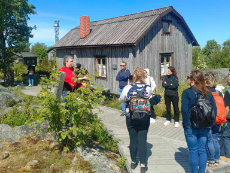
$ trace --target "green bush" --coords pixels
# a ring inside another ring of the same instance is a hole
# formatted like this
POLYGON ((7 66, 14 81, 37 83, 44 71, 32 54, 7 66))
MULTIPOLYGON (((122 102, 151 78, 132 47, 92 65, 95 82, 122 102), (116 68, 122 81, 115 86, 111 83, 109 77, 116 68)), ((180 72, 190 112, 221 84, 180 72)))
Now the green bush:
POLYGON ((44 75, 49 76, 51 73, 53 68, 56 67, 56 61, 54 60, 49 61, 47 58, 43 58, 40 62, 36 68, 36 72, 40 74, 40 75, 44 75))
POLYGON ((8 112, 8 113, 3 116, 0 116, 0 124, 7 124, 13 127, 18 126, 24 125, 30 122, 31 122, 36 119, 36 115, 38 115, 38 110, 31 105, 31 101, 32 99, 31 97, 27 97, 24 101, 23 103, 19 103, 12 107, 12 110, 8 112))
POLYGON ((15 63, 13 66, 14 73, 14 77, 16 81, 23 82, 23 76, 24 76, 28 73, 27 66, 20 62, 19 63, 15 63))
POLYGON ((104 129, 102 122, 98 119, 96 114, 93 113, 93 109, 97 108, 97 105, 101 103, 104 99, 104 96, 102 94, 102 89, 98 88, 91 90, 89 84, 84 87, 78 89, 72 93, 68 93, 64 100, 60 98, 56 98, 54 94, 50 92, 51 86, 55 86, 57 81, 59 72, 55 71, 55 72, 51 74, 50 78, 42 78, 42 91, 39 97, 41 103, 43 107, 40 114, 39 119, 40 122, 47 120, 49 123, 51 131, 55 132, 61 149, 65 149, 63 150, 66 151, 72 150, 75 146, 86 145, 90 145, 93 143, 98 143, 105 148, 116 152, 118 151, 117 147, 116 142, 112 140, 112 136, 107 133, 104 129))

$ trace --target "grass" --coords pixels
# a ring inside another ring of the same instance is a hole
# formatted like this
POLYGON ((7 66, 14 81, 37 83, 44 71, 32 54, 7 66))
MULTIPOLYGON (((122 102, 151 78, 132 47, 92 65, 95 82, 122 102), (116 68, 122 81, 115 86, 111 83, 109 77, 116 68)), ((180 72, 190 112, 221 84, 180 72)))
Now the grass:
POLYGON ((48 141, 40 140, 34 137, 26 137, 15 143, 3 142, 3 146, 0 152, 0 156, 2 153, 7 151, 10 155, 9 158, 5 159, 0 162, 0 170, 5 173, 32 172, 52 173, 53 172, 62 172, 71 168, 75 170, 80 170, 89 173, 93 173, 92 168, 89 162, 82 160, 77 153, 61 153, 58 149, 50 147, 52 142, 48 141), (29 170, 25 165, 32 160, 38 160, 38 165, 37 165, 29 170), (73 160, 75 160, 74 162, 73 164, 73 160))

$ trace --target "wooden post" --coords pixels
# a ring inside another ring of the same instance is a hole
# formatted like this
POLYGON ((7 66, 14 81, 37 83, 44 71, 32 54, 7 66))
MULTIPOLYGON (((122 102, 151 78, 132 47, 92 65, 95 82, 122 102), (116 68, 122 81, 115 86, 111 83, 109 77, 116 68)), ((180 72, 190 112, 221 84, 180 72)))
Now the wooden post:
POLYGON ((59 75, 58 79, 58 83, 57 81, 55 88, 54 86, 53 93, 55 94, 57 98, 59 98, 63 95, 62 94, 64 83, 64 81, 66 73, 65 72, 61 72, 59 75))

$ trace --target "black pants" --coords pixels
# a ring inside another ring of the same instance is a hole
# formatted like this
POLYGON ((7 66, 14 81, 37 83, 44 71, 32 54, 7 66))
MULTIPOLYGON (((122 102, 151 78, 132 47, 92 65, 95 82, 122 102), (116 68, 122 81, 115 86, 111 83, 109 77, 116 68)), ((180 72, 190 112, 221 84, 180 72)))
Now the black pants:
POLYGON ((150 107, 150 111, 151 113, 150 117, 156 119, 156 115, 154 111, 154 106, 152 104, 150 107))
POLYGON ((149 127, 150 121, 149 115, 147 118, 142 121, 136 121, 132 120, 128 117, 126 117, 126 123, 129 134, 130 140, 130 152, 131 160, 134 162, 136 162, 137 151, 139 151, 140 163, 146 165, 147 157, 147 135, 149 127))
POLYGON ((171 121, 171 102, 172 102, 174 110, 174 120, 175 122, 179 122, 179 109, 178 105, 179 99, 178 95, 174 96, 171 96, 165 95, 165 101, 167 113, 166 118, 168 121, 171 121))

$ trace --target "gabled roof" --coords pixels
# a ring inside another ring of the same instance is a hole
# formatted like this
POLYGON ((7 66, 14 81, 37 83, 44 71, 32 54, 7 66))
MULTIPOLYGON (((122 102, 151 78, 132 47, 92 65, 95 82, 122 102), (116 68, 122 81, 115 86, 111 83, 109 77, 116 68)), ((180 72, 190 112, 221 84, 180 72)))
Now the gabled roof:
POLYGON ((168 6, 170 7, 166 7, 148 11, 128 15, 91 22, 90 23, 90 27, 91 31, 89 35, 87 35, 84 39, 80 39, 80 26, 74 28, 70 31, 49 50, 49 51, 56 48, 60 48, 67 47, 65 48, 76 47, 87 47, 106 46, 129 45, 136 45, 144 36, 155 23, 162 17, 166 15, 171 12, 172 12, 181 19, 182 22, 193 40, 193 45, 199 45, 197 41, 192 33, 181 15, 177 12, 176 12, 172 6, 168 6))
POLYGON ((30 52, 20 52, 22 53, 17 53, 18 56, 31 58, 35 58, 38 57, 34 54, 30 52))

